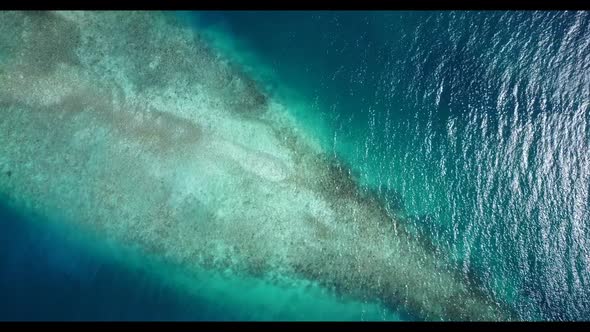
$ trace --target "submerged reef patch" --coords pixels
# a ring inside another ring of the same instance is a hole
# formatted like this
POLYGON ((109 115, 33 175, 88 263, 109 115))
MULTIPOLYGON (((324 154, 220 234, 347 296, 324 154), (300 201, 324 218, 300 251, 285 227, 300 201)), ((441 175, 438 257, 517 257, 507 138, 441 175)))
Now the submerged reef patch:
POLYGON ((441 263, 434 254, 414 237, 388 211, 376 194, 364 189, 345 165, 315 147, 309 134, 302 131, 287 113, 287 107, 263 92, 258 84, 206 45, 195 31, 174 23, 169 14, 142 12, 60 12, 40 14, 0 12, 0 28, 0 35, 37 36, 34 43, 20 50, 18 43, 12 45, 3 63, 5 80, 0 81, 0 158, 3 167, 19 175, 0 177, 0 191, 16 203, 43 215, 56 216, 129 247, 140 248, 145 254, 160 257, 189 271, 203 268, 278 282, 286 277, 311 280, 345 297, 383 303, 393 309, 403 307, 421 319, 466 320, 511 319, 513 314, 489 296, 478 293, 441 263))

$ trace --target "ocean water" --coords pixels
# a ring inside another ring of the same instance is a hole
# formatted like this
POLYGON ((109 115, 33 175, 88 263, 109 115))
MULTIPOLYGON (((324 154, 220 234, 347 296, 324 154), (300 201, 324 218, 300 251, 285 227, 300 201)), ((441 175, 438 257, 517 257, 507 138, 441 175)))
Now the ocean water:
POLYGON ((367 186, 379 192, 396 214, 404 217, 414 230, 448 256, 467 279, 502 298, 508 299, 523 319, 560 320, 586 320, 590 315, 590 148, 590 15, 586 12, 469 12, 253 12, 209 12, 193 14, 194 25, 215 31, 211 38, 225 40, 226 50, 254 68, 261 65, 270 91, 286 84, 308 102, 309 107, 295 115, 323 124, 315 130, 335 155, 345 160, 367 186))
POLYGON ((252 278, 235 277, 203 270, 187 276, 184 270, 160 260, 147 259, 140 251, 130 250, 57 220, 48 220, 42 216, 28 214, 2 203, 0 207, 0 225, 3 231, 0 237, 0 290, 2 294, 0 301, 0 321, 267 321, 271 320, 284 321, 377 321, 381 320, 396 321, 412 319, 408 314, 396 313, 374 304, 339 299, 319 287, 305 283, 277 286, 252 278))
MULTIPOLYGON (((590 314, 590 15, 586 12, 271 12, 178 12, 187 25, 204 36, 213 47, 237 63, 270 94, 284 101, 291 115, 336 158, 348 166, 367 191, 378 194, 390 212, 458 272, 467 283, 508 303, 520 320, 588 320, 590 314)), ((0 209, 0 320, 413 320, 413 313, 386 309, 374 302, 337 298, 320 287, 293 283, 288 287, 201 271, 188 278, 176 266, 142 257, 71 227, 29 216, 4 204, 0 209)))
POLYGON ((28 216, 2 203, 0 207, 0 226, 2 230, 0 237, 0 291, 2 295, 0 302, 0 320, 6 321, 51 320, 67 321, 74 320, 154 320, 170 319, 182 320, 199 318, 201 310, 198 305, 205 307, 202 302, 179 293, 150 275, 147 270, 130 267, 111 252, 107 255, 87 244, 90 237, 84 237, 74 230, 47 224, 47 221, 37 217, 28 216))

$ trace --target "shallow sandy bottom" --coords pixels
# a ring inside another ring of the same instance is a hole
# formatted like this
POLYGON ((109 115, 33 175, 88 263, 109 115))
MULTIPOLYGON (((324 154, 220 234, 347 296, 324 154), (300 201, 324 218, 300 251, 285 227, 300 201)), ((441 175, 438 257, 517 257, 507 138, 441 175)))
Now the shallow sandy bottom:
POLYGON ((388 308, 402 308, 423 319, 506 319, 510 315, 482 293, 464 283, 437 255, 409 234, 372 194, 361 188, 346 167, 326 155, 310 135, 306 134, 281 104, 260 89, 257 83, 206 45, 192 30, 184 28, 173 17, 154 13, 3 13, 1 17, 0 36, 5 51, 0 56, 0 172, 0 190, 9 196, 11 204, 46 216, 67 220, 150 257, 156 257, 197 276, 201 271, 224 272, 228 277, 280 285, 291 284, 292 290, 310 282, 343 299, 380 303, 388 308))

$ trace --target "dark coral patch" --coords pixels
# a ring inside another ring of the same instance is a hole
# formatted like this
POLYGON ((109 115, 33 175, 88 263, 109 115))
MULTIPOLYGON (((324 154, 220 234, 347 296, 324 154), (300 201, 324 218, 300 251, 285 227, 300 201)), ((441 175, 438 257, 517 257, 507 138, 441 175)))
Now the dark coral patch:
POLYGON ((232 97, 226 99, 232 112, 244 116, 254 116, 262 114, 266 110, 268 102, 268 97, 263 91, 261 86, 253 79, 241 72, 236 70, 236 74, 232 78, 225 91, 232 97))

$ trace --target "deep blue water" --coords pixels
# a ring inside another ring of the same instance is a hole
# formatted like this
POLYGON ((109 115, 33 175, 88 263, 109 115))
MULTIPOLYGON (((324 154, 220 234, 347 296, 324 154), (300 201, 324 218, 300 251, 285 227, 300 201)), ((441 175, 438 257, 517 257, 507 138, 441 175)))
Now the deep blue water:
POLYGON ((58 226, 46 220, 26 216, 0 203, 0 287, 0 320, 24 321, 117 320, 209 320, 222 319, 229 316, 208 309, 205 301, 181 293, 144 269, 125 264, 125 255, 105 254, 94 245, 89 245, 87 239, 76 230, 58 226))

